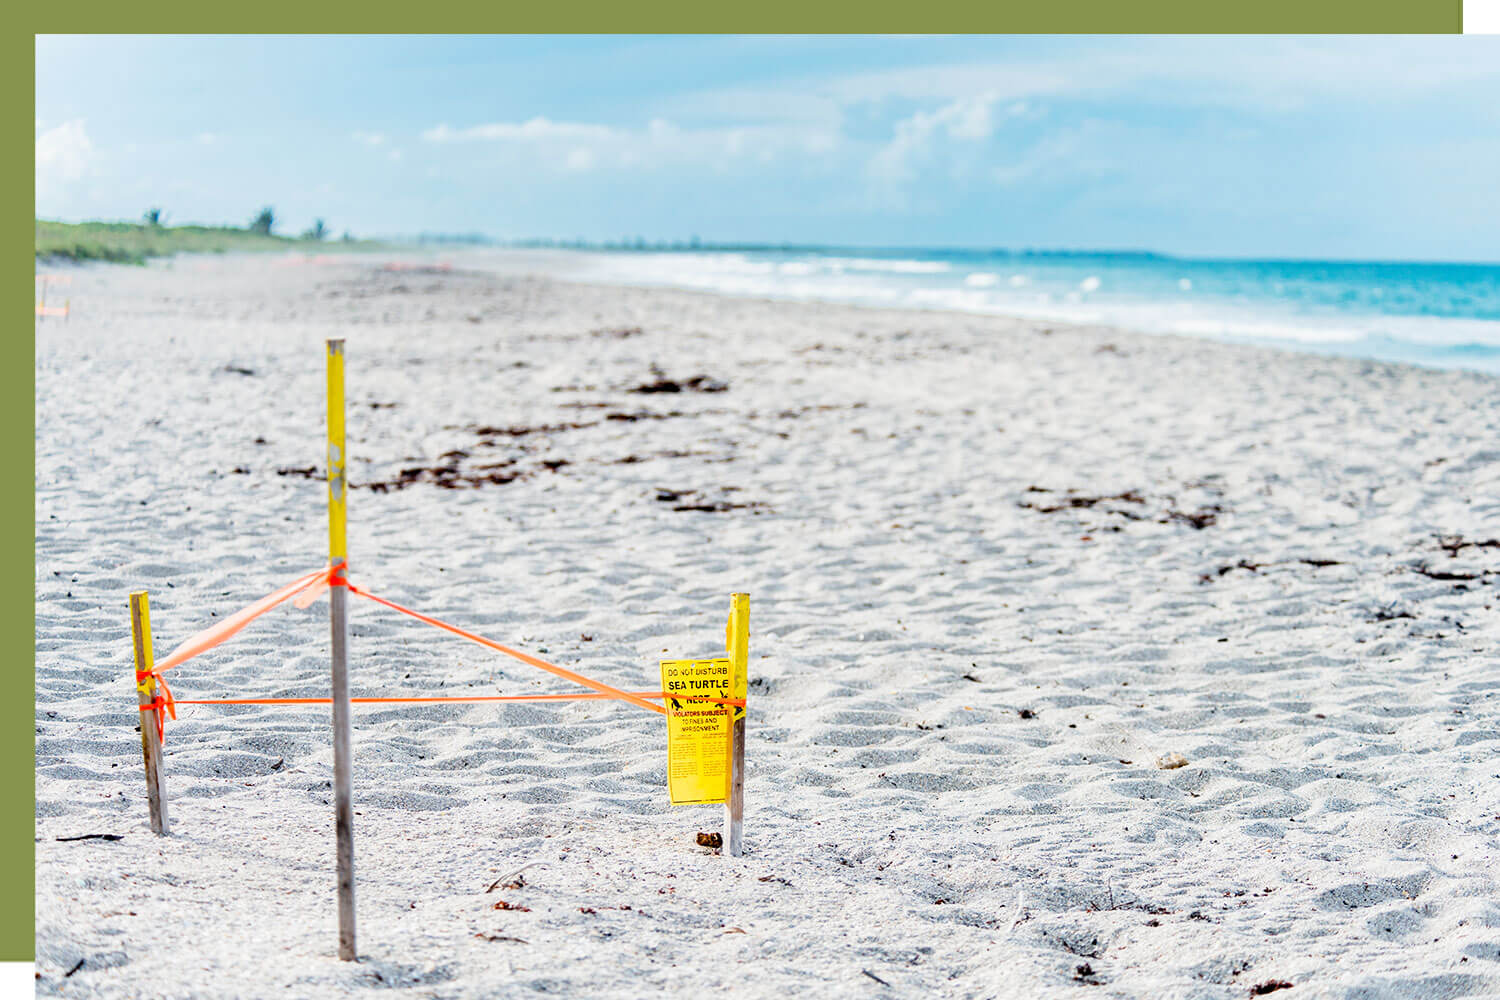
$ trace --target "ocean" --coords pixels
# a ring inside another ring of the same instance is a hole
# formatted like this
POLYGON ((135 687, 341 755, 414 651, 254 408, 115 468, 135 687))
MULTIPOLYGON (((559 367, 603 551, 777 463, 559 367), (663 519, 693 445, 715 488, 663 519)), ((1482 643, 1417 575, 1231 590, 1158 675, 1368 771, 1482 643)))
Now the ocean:
POLYGON ((1184 335, 1500 374, 1500 264, 1185 259, 1144 253, 1056 253, 949 249, 790 249, 603 250, 579 252, 580 278, 608 283, 653 284, 765 297, 1002 314, 1075 323, 1105 324, 1146 332, 1184 335))

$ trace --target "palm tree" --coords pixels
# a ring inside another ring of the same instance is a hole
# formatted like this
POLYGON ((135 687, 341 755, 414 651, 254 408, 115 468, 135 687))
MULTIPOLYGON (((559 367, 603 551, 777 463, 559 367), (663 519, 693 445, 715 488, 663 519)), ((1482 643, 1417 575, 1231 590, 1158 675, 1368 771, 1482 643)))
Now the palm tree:
POLYGON ((270 235, 276 220, 273 208, 268 206, 261 209, 249 225, 249 231, 265 235, 270 235))
POLYGON ((329 231, 325 225, 324 220, 320 218, 315 220, 314 225, 302 234, 302 238, 306 240, 321 241, 327 238, 329 231))

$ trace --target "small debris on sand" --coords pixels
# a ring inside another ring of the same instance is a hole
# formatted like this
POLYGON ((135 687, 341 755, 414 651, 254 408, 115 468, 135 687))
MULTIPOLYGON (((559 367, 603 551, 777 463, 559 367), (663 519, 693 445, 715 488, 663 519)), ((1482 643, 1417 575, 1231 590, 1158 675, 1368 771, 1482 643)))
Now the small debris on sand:
MULTIPOLYGON (((672 511, 691 511, 717 513, 745 509, 760 513, 768 510, 767 505, 759 501, 734 501, 727 499, 712 499, 705 497, 701 490, 682 490, 657 487, 655 497, 657 502, 673 504, 672 511)), ((739 487, 720 487, 718 491, 722 494, 737 492, 739 487)))
POLYGON ((517 438, 535 435, 548 435, 570 430, 586 429, 597 425, 597 422, 581 422, 576 421, 553 424, 496 426, 492 425, 470 426, 466 428, 479 438, 495 438, 502 437, 517 438))
POLYGON ((398 491, 419 483, 429 483, 444 489, 478 488, 487 485, 505 485, 527 475, 522 469, 506 468, 514 463, 498 463, 483 467, 490 471, 465 473, 456 462, 450 465, 403 468, 393 479, 349 484, 352 489, 367 489, 379 494, 398 491))
POLYGON ((1200 576, 1200 582, 1210 582, 1217 577, 1221 577, 1235 570, 1243 570, 1256 573, 1269 566, 1288 565, 1304 565, 1317 568, 1345 565, 1339 560, 1320 558, 1301 558, 1260 562, 1254 562, 1242 558, 1237 563, 1221 565, 1212 573, 1205 573, 1200 576))
POLYGON ((499 878, 486 887, 485 893, 491 892, 498 888, 513 889, 521 889, 526 883, 522 876, 523 872, 534 867, 546 867, 544 862, 531 862, 499 878))
POLYGON ((1175 509, 1169 499, 1154 518, 1140 509, 1152 503, 1140 490, 1130 489, 1115 494, 1091 495, 1070 489, 1061 495, 1049 488, 1031 485, 1024 492, 1034 494, 1054 494, 1056 502, 1020 501, 1018 507, 1046 514, 1070 511, 1095 509, 1133 521, 1154 521, 1158 523, 1185 523, 1198 530, 1214 525, 1224 509, 1220 504, 1212 504, 1190 511, 1175 509), (1127 508, 1121 504, 1135 505, 1127 508))
MULTIPOLYGON (((1088 509, 1107 501, 1117 501, 1143 505, 1146 501, 1139 491, 1127 490, 1117 494, 1107 495, 1089 495, 1075 494, 1071 489, 1061 502, 1053 504, 1044 504, 1025 502, 1018 504, 1023 508, 1034 510, 1040 513, 1053 513, 1067 510, 1088 509)), ((1053 490, 1032 485, 1027 488, 1027 493, 1051 493, 1053 490)))
POLYGON ((699 832, 696 836, 696 842, 698 846, 714 849, 720 849, 722 846, 722 835, 718 832, 699 832))
POLYGON ((643 394, 694 392, 715 393, 728 391, 728 383, 700 374, 681 381, 659 376, 654 381, 640 384, 628 391, 643 394))
POLYGON ((1449 557, 1456 558, 1461 550, 1467 548, 1491 548, 1500 549, 1500 539, 1493 538, 1480 541, 1466 539, 1463 535, 1446 535, 1438 534, 1437 539, 1438 546, 1448 552, 1449 557))
POLYGON ((1250 988, 1250 996, 1262 996, 1279 990, 1292 988, 1294 984, 1288 981, 1273 979, 1250 988))
POLYGON ((632 412, 610 412, 605 415, 606 421, 632 423, 644 420, 661 420, 678 418, 687 415, 681 411, 654 412, 645 410, 632 412))
POLYGON ((1187 758, 1176 752, 1171 752, 1156 758, 1156 766, 1160 769, 1177 769, 1187 766, 1189 762, 1187 758))

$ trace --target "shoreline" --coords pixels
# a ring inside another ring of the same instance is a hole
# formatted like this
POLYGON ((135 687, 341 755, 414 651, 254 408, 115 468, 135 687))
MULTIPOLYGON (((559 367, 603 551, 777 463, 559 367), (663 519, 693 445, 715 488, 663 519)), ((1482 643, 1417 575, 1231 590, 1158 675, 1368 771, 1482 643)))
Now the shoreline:
MULTIPOLYGON (((664 288, 787 302, 841 304, 867 308, 949 312, 1002 318, 1037 324, 1111 328, 1156 336, 1174 336, 1313 354, 1403 363, 1444 370, 1469 370, 1500 377, 1500 359, 1477 361, 1467 356, 1472 350, 1488 356, 1497 350, 1490 341, 1478 340, 1442 345, 1404 339, 1385 332, 1317 339, 1339 333, 1338 326, 1320 328, 1318 320, 1279 315, 1270 301, 1233 318, 1200 319, 1225 330, 1152 329, 1119 317, 1094 320, 1068 315, 1061 304, 1029 311, 1004 303, 988 308, 965 307, 951 302, 931 305, 870 301, 856 295, 820 291, 773 294, 762 289, 750 290, 647 279, 643 274, 625 274, 615 279, 597 273, 603 261, 658 255, 657 251, 609 251, 562 248, 488 248, 472 252, 477 259, 509 258, 496 272, 508 274, 538 273, 565 280, 628 287, 664 288), (1420 353, 1445 346, 1450 353, 1444 357, 1422 357, 1420 353), (1265 330, 1298 329, 1297 335, 1269 333, 1265 330)), ((1166 313, 1177 306, 1163 299, 1152 304, 1137 303, 1129 308, 1138 313, 1166 313)), ((1184 260, 1183 264, 1296 264, 1312 262, 1184 260)), ((1364 317, 1364 323, 1408 323, 1420 317, 1394 314, 1380 318, 1364 317)), ((1425 266, 1490 268, 1494 265, 1409 262, 1410 266, 1425 266)), ((1452 317, 1440 321, 1455 326, 1487 323, 1482 320, 1452 317)), ((796 278, 785 278, 782 285, 795 285, 796 278)), ((1354 324, 1360 317, 1350 315, 1346 320, 1354 324)), ((1357 266, 1362 262, 1332 262, 1357 266)), ((867 264, 883 263, 872 258, 867 264)))

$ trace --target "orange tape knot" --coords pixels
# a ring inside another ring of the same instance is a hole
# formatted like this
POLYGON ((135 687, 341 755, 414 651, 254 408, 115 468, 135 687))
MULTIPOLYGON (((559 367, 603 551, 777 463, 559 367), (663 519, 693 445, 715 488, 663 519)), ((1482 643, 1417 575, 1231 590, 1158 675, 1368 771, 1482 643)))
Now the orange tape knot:
POLYGON ((140 706, 139 710, 144 713, 149 710, 153 713, 158 734, 159 745, 164 745, 164 729, 165 715, 169 713, 174 722, 177 718, 176 711, 176 701, 164 677, 154 671, 136 672, 137 684, 145 682, 147 678, 152 678, 159 687, 159 693, 154 696, 150 702, 140 706))

